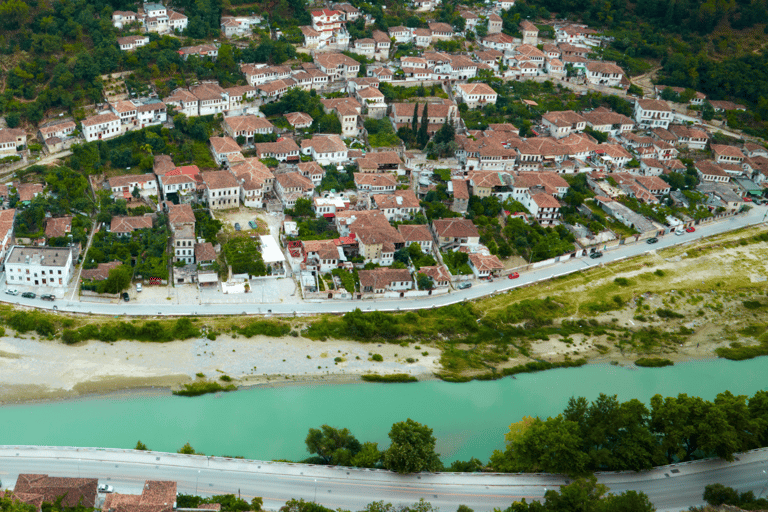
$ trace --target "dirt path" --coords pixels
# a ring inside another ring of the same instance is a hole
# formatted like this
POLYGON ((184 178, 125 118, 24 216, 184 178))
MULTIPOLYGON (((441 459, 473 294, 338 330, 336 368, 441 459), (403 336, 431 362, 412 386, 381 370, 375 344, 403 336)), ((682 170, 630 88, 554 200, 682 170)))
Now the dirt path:
POLYGON ((631 83, 643 89, 644 96, 654 95, 654 86, 653 81, 656 77, 657 73, 661 68, 661 66, 657 66, 652 69, 648 72, 644 74, 630 79, 631 83))

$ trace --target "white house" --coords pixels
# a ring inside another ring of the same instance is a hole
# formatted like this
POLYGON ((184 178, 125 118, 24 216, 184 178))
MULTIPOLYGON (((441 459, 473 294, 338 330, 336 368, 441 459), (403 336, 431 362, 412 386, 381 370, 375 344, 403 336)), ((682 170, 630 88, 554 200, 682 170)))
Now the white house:
POLYGON ((11 288, 18 286, 30 286, 51 288, 58 287, 67 287, 73 267, 73 257, 71 248, 13 246, 5 259, 5 273, 6 287, 11 288))
POLYGON ((637 99, 635 103, 634 114, 634 119, 639 126, 645 128, 654 128, 659 127, 667 129, 673 118, 671 109, 667 103, 663 100, 645 99, 637 99))
POLYGON ((211 137, 209 140, 214 159, 218 165, 225 165, 233 155, 241 154, 240 146, 237 143, 232 137, 224 136, 226 137, 211 137))
POLYGON ((117 176, 109 178, 108 182, 113 198, 130 198, 134 190, 138 190, 140 195, 145 196, 158 196, 158 183, 155 175, 151 173, 146 174, 126 175, 117 176))
POLYGON ((125 37, 121 37, 117 39, 117 43, 122 51, 131 51, 137 48, 145 45, 149 43, 149 36, 127 36, 125 37))
POLYGON ((116 137, 122 134, 120 126, 120 119, 112 112, 104 112, 87 118, 82 121, 83 133, 86 142, 90 142, 109 139, 116 137))
POLYGON ((311 139, 304 139, 301 143, 301 150, 304 155, 312 156, 315 161, 322 165, 340 164, 348 160, 348 149, 346 145, 338 135, 319 135, 315 134, 311 139))
POLYGON ((623 75, 623 71, 616 63, 595 61, 586 63, 586 78, 591 84, 598 85, 603 85, 611 87, 619 86, 621 83, 623 75))
POLYGON ((481 82, 457 85, 456 90, 457 99, 465 103, 470 109, 489 104, 495 105, 498 95, 489 85, 481 82))
POLYGON ((228 171, 214 171, 210 172, 203 172, 201 175, 205 188, 205 199, 210 209, 230 209, 239 207, 240 189, 240 184, 234 175, 228 171))

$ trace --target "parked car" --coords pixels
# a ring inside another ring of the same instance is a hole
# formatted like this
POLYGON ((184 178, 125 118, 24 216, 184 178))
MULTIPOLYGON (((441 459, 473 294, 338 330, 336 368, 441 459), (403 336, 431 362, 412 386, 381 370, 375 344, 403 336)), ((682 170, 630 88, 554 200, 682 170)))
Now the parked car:
POLYGON ((457 289, 467 289, 471 287, 473 283, 466 281, 457 285, 457 289))
POLYGON ((690 233, 695 232, 695 228, 693 226, 686 228, 686 232, 690 233))
POLYGON ((33 299, 36 298, 36 294, 31 292, 25 292, 21 294, 23 298, 29 298, 33 299))
POLYGON ((599 251, 596 251, 590 254, 590 258, 595 259, 599 258, 603 256, 603 253, 599 251))
POLYGON ((685 234, 685 230, 681 229, 683 228, 679 228, 675 231, 675 235, 683 235, 685 234))
POLYGON ((129 294, 127 292, 123 292, 122 295, 122 299, 126 302, 130 301, 129 300, 129 294))
POLYGON ((136 286, 136 290, 137 292, 141 292, 142 290, 142 285, 141 283, 137 283, 136 286))
POLYGON ((510 279, 514 279, 519 278, 519 273, 517 272, 513 272, 508 275, 509 280, 510 279))
POLYGON ((241 226, 240 224, 236 222, 234 225, 235 230, 237 231, 241 231, 241 226))
POLYGON ((654 237, 653 238, 649 238, 646 243, 649 244, 654 244, 658 242, 659 241, 658 238, 654 237))
POLYGON ((98 492, 103 493, 112 493, 115 491, 114 490, 113 486, 105 484, 103 484, 98 486, 98 492))
POLYGON ((55 296, 51 294, 45 294, 40 297, 42 300, 51 301, 55 301, 55 296))
POLYGON ((255 221, 251 220, 253 221, 249 221, 248 224, 251 229, 258 229, 258 225, 255 221))
POLYGON ((10 295, 17 296, 19 293, 20 292, 16 289, 7 289, 5 292, 5 293, 10 295))

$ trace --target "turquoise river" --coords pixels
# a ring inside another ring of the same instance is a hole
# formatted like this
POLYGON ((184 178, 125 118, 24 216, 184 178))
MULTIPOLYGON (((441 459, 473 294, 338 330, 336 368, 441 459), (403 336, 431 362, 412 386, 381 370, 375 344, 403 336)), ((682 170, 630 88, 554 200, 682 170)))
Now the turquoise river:
POLYGON ((573 369, 556 370, 493 381, 456 384, 430 380, 413 384, 327 384, 253 388, 229 393, 190 398, 176 397, 167 392, 130 392, 73 400, 0 407, 0 444, 25 444, 133 448, 139 439, 155 451, 175 451, 188 441, 197 450, 210 455, 241 455, 248 458, 298 460, 308 457, 303 443, 308 429, 325 423, 350 429, 360 441, 378 441, 380 448, 388 446, 387 434, 392 424, 410 417, 433 428, 444 462, 473 457, 486 461, 494 449, 502 448, 508 425, 527 415, 546 416, 559 414, 571 396, 584 396, 592 400, 601 392, 618 395, 620 400, 637 398, 646 402, 657 393, 667 396, 685 393, 711 399, 724 390, 749 395, 768 386, 768 356, 743 362, 712 360, 684 363, 662 369, 639 369, 599 364, 573 369))

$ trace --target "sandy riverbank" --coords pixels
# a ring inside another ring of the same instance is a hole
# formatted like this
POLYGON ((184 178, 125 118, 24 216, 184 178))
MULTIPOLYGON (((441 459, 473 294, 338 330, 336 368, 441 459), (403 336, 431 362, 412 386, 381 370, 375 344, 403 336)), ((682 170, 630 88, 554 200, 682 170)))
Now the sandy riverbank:
POLYGON ((0 404, 15 403, 37 400, 53 400, 139 388, 171 388, 193 381, 200 372, 213 381, 226 374, 239 386, 278 385, 294 382, 346 382, 359 381, 360 375, 370 373, 406 373, 428 379, 439 367, 440 352, 433 348, 380 344, 364 344, 341 341, 322 342, 292 337, 281 338, 255 337, 251 338, 220 336, 215 341, 200 339, 163 343, 122 342, 106 343, 95 341, 69 346, 57 341, 40 340, 33 337, 0 337, 0 404), (382 354, 383 362, 377 362, 370 359, 372 354, 382 354), (416 362, 408 363, 406 358, 412 358, 416 362))

